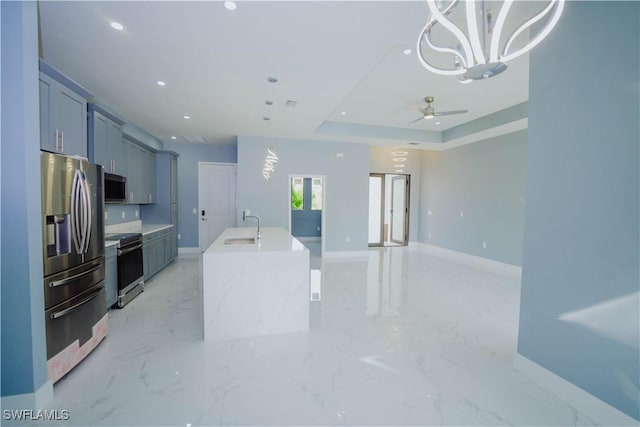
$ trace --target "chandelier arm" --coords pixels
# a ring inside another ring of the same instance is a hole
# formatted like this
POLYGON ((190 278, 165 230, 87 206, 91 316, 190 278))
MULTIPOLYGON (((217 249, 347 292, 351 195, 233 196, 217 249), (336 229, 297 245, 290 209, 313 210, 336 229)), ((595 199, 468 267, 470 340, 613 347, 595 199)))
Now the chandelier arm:
POLYGON ((475 64, 471 46, 464 34, 458 27, 445 17, 439 9, 434 0, 428 0, 427 4, 434 18, 448 30, 458 39, 465 54, 467 67, 471 67, 475 64))
POLYGON ((449 70, 437 68, 429 63, 422 53, 421 45, 421 41, 423 37, 429 46, 431 48, 435 51, 446 53, 451 53, 459 57, 466 68, 466 62, 463 55, 457 50, 450 48, 445 48, 434 46, 429 39, 427 33, 427 25, 424 30, 421 32, 417 42, 417 46, 416 50, 419 61, 426 69, 437 74, 444 75, 462 75, 466 70, 462 68, 458 69, 449 70))
POLYGON ((542 41, 551 31, 555 26, 559 19, 564 7, 564 0, 550 0, 549 4, 538 14, 532 18, 516 30, 509 39, 505 47, 501 60, 504 62, 514 59, 529 51, 542 41), (549 11, 555 6, 557 6, 554 13, 549 22, 529 43, 519 50, 511 54, 507 54, 507 52, 513 42, 518 35, 549 13, 549 11))
POLYGON ((465 1, 467 28, 473 54, 478 64, 485 64, 486 60, 480 40, 480 38, 476 13, 476 1, 465 1))
POLYGON ((467 64, 463 54, 458 50, 454 48, 444 47, 440 47, 433 44, 430 38, 430 32, 426 32, 428 33, 424 33, 424 39, 427 43, 430 48, 437 52, 450 53, 460 58, 463 68, 467 68, 467 64))
POLYGON ((493 30, 490 47, 490 62, 499 62, 498 53, 501 34, 509 11, 513 3, 513 0, 505 0, 501 8, 497 18, 496 23, 493 30))

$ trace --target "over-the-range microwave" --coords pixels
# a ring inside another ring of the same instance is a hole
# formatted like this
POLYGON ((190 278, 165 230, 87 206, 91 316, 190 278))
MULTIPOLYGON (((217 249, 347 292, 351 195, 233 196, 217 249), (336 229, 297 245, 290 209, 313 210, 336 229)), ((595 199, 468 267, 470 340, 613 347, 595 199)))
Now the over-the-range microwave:
POLYGON ((104 189, 105 203, 126 203, 127 199, 126 184, 126 177, 110 173, 104 172, 104 189))

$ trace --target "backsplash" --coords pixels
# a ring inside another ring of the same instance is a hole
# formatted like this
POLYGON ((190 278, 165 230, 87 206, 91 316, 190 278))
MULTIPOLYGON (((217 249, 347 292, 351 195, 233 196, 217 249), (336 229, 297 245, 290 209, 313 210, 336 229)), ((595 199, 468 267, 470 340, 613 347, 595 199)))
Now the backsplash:
POLYGON ((139 205, 105 205, 105 225, 111 225, 124 223, 139 220, 140 218, 140 212, 139 205))

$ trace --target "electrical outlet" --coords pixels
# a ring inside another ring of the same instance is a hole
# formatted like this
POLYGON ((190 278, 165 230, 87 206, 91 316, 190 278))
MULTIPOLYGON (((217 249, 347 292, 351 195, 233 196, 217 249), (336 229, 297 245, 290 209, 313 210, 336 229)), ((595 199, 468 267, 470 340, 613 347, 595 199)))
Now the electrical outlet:
POLYGON ((431 216, 432 215, 432 211, 430 210, 427 211, 428 216, 431 216))
POLYGON ((320 226, 316 227, 317 231, 320 231, 320 227, 318 227, 320 226))
POLYGON ((122 211, 121 213, 122 219, 125 219, 126 217, 125 211, 122 211))
POLYGON ((105 221, 108 220, 108 211, 105 210, 104 213, 104 217, 105 221))
POLYGON ((460 218, 463 218, 464 216, 464 212, 462 211, 460 211, 460 218))
POLYGON ((350 236, 347 236, 346 238, 346 242, 349 243, 350 241, 350 236))
POLYGON ((487 242, 483 242, 482 245, 482 247, 486 249, 487 247, 487 242))
POLYGON ((428 238, 430 239, 432 237, 431 233, 428 233, 428 238))
POLYGON ((136 208, 135 213, 135 218, 138 218, 139 214, 138 210, 136 208))
POLYGON ((180 240, 181 240, 181 234, 177 234, 177 239, 180 240))

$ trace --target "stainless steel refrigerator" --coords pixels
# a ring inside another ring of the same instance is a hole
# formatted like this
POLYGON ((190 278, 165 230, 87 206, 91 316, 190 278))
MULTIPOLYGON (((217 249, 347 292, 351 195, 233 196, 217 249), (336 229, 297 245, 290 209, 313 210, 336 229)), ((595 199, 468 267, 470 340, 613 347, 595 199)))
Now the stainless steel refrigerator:
MULTIPOLYGON (((57 356, 56 366, 62 364, 75 366, 88 352, 88 347, 94 347, 104 337, 96 337, 95 327, 100 321, 106 323, 104 279, 105 273, 104 244, 104 217, 103 170, 101 166, 80 159, 42 152, 41 157, 42 211, 45 315, 47 346, 47 358, 50 362, 57 356)), ((59 374, 52 376, 50 367, 50 378, 55 382, 59 374)), ((103 329, 106 335, 106 324, 103 329)))

